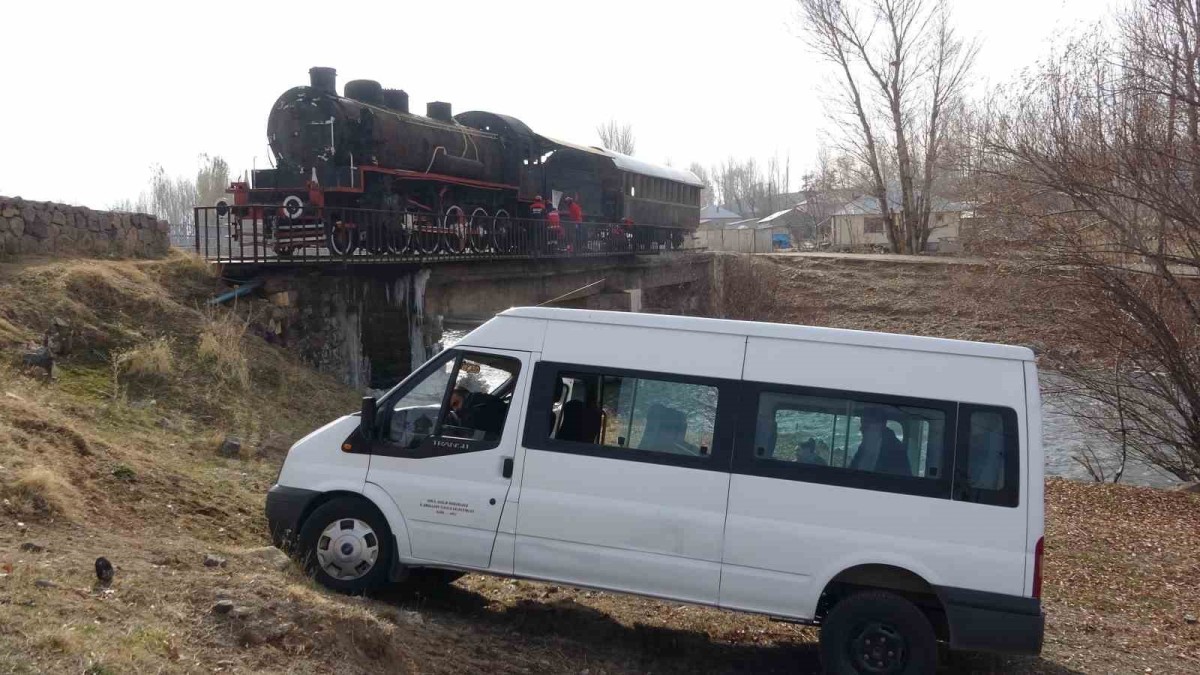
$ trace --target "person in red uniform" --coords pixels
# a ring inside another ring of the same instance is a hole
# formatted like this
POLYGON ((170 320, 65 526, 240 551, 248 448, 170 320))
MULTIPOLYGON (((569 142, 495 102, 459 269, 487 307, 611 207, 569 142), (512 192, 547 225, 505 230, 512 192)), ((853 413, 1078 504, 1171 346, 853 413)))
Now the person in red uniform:
POLYGON ((545 218, 546 205, 541 194, 535 196, 534 200, 529 207, 529 220, 522 226, 525 241, 536 250, 540 244, 536 243, 538 239, 541 235, 540 231, 541 225, 535 224, 545 218))
POLYGON ((582 220, 583 216, 582 209, 579 204, 573 197, 568 196, 566 199, 568 222, 572 224, 567 230, 572 241, 577 247, 582 248, 583 236, 582 220))
POLYGON ((568 207, 568 214, 570 222, 578 223, 582 223, 583 213, 578 201, 568 196, 566 199, 568 207))

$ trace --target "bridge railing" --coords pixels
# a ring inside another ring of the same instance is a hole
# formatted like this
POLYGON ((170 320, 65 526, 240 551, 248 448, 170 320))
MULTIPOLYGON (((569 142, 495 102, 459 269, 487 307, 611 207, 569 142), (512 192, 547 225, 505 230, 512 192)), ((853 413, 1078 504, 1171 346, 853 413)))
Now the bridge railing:
POLYGON ((425 262, 469 259, 538 258, 562 258, 655 253, 686 248, 692 240, 692 230, 651 225, 593 222, 552 224, 544 219, 521 219, 498 215, 458 212, 442 215, 351 208, 298 206, 289 211, 278 205, 242 205, 194 208, 193 245, 198 254, 209 260, 236 263, 346 262, 425 262))

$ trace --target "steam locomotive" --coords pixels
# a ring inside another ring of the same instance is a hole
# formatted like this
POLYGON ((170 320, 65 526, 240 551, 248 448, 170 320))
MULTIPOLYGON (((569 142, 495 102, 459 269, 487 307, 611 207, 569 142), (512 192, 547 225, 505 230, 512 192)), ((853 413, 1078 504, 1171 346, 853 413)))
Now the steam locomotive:
POLYGON ((250 180, 232 183, 233 209, 260 222, 277 255, 287 255, 305 246, 326 246, 339 255, 348 255, 360 247, 372 252, 434 251, 440 247, 456 252, 470 248, 504 248, 511 239, 510 224, 527 217, 536 196, 572 196, 584 208, 586 221, 669 227, 669 243, 678 244, 684 232, 698 227, 702 184, 692 172, 656 165, 605 149, 576 145, 537 134, 515 117, 475 110, 453 115, 449 102, 429 102, 425 117, 410 112, 407 93, 370 80, 350 80, 338 96, 334 68, 313 67, 309 85, 291 88, 280 96, 269 114, 267 130, 275 168, 251 171, 250 180), (365 226, 365 213, 376 219, 374 226, 365 226), (461 236, 445 236, 451 228, 461 236))

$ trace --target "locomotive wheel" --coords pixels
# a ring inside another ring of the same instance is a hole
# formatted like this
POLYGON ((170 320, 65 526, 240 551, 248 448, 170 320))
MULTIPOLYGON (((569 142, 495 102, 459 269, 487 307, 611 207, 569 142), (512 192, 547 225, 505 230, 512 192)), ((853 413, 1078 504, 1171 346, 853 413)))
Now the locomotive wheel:
POLYGON ((463 209, 457 205, 450 205, 445 209, 442 221, 443 225, 442 229, 446 248, 450 253, 460 254, 467 250, 467 218, 463 209))
POLYGON ((508 253, 513 250, 514 242, 513 224, 507 210, 502 208, 497 210, 493 218, 491 232, 491 238, 494 249, 499 253, 508 253))
POLYGON ((377 214, 372 214, 366 217, 360 237, 364 249, 372 255, 381 255, 388 252, 388 243, 389 235, 386 220, 377 214))
POLYGON ((481 207, 474 207, 466 224, 467 234, 471 250, 478 252, 486 252, 490 245, 492 226, 486 210, 481 207))
POLYGON ((387 252, 394 255, 408 254, 411 240, 409 227, 412 221, 410 215, 406 215, 401 219, 395 220, 388 223, 386 231, 386 244, 387 252))
POLYGON ((278 243, 273 246, 274 253, 279 257, 290 257, 294 252, 294 247, 289 245, 279 244, 278 243))
POLYGON ((426 213, 412 214, 409 238, 413 249, 423 254, 430 255, 437 253, 441 245, 441 233, 435 216, 426 213))
POLYGON ((326 223, 327 245, 330 251, 336 255, 343 256, 351 256, 358 247, 358 229, 347 224, 339 221, 335 223, 326 223))

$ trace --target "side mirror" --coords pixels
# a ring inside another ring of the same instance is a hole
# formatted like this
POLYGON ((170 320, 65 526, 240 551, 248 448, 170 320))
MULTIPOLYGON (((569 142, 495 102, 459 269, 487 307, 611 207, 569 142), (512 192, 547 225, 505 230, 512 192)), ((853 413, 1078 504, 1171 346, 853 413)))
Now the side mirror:
POLYGON ((360 427, 363 436, 368 439, 373 440, 375 435, 377 402, 375 397, 365 397, 362 399, 360 427))

